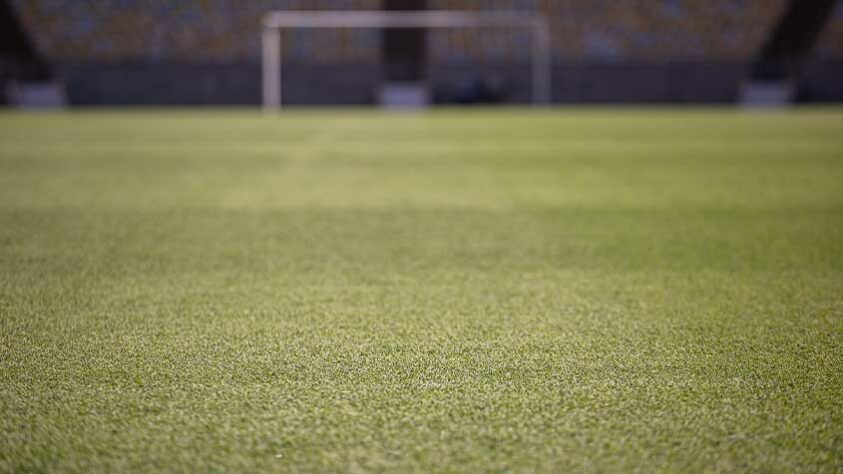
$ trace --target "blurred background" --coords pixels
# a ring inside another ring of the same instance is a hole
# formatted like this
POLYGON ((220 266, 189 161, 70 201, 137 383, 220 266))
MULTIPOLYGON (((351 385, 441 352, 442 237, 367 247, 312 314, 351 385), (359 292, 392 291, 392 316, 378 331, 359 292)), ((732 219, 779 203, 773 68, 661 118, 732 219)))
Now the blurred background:
MULTIPOLYGON (((13 106, 222 105, 259 105, 261 101, 261 18, 268 12, 306 10, 335 11, 405 10, 495 12, 519 11, 544 16, 550 25, 552 52, 552 103, 743 103, 772 105, 843 101, 843 1, 831 0, 432 0, 79 0, 0 0, 0 102, 13 106)), ((411 84, 422 92, 420 104, 529 103, 531 95, 531 33, 524 29, 502 27, 429 30, 328 29, 324 30, 292 29, 282 31, 281 55, 285 105, 373 105, 385 102, 383 91, 394 84, 411 84)))

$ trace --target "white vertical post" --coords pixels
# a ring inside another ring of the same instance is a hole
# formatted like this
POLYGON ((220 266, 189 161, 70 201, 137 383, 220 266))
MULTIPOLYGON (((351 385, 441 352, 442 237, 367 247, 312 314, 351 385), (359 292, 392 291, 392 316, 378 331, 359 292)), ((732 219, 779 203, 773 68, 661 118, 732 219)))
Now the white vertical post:
POLYGON ((533 22, 533 44, 532 72, 533 102, 537 105, 541 104, 550 105, 552 98, 551 86, 552 70, 552 50, 550 33, 547 21, 543 18, 536 18, 533 22))
POLYGON ((263 30, 262 41, 263 66, 262 77, 263 101, 264 111, 268 113, 280 109, 281 105, 281 65, 280 32, 278 28, 265 26, 263 30))

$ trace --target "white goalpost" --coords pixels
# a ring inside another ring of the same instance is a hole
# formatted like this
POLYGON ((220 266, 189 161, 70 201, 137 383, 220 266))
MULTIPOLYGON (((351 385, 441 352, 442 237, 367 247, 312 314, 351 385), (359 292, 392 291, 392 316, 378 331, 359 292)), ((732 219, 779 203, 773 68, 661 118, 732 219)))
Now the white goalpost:
POLYGON ((368 11, 335 12, 303 11, 277 11, 267 13, 263 20, 262 47, 262 86, 264 111, 271 112, 280 109, 282 105, 281 61, 281 30, 299 28, 425 28, 429 29, 452 28, 521 28, 531 30, 531 66, 532 100, 535 105, 550 104, 551 92, 551 41, 548 23, 542 15, 518 12, 482 12, 436 11, 402 12, 368 11))

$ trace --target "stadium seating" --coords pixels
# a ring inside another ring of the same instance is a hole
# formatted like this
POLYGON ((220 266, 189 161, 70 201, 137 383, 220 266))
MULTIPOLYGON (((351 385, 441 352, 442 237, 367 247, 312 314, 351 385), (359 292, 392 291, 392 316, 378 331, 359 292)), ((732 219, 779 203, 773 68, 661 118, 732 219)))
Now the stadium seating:
MULTIPOLYGON (((539 0, 535 2, 503 1, 432 0, 432 8, 446 8, 478 10, 508 6, 528 10, 538 9, 548 17, 552 26, 555 53, 558 57, 575 60, 595 60, 612 61, 628 59, 644 60, 687 59, 709 59, 726 60, 747 58, 755 52, 784 7, 784 0, 709 1, 705 0, 632 1, 596 0, 585 2, 577 0, 539 0)), ((510 41, 490 40, 487 48, 465 39, 467 32, 434 32, 432 49, 437 57, 446 57, 456 50, 493 59, 497 58, 512 59, 525 51, 524 44, 530 38, 501 32, 515 39, 510 41), (498 47, 499 42, 509 47, 498 47)))
MULTIPOLYGON (((37 44, 48 56, 63 60, 183 59, 232 60, 256 58, 259 53, 259 21, 263 12, 274 9, 378 9, 380 0, 184 0, 177 2, 160 0, 13 0, 20 16, 34 34, 37 44)), ((598 61, 695 59, 710 60, 746 60, 759 48, 764 36, 782 12, 786 0, 633 0, 621 2, 609 0, 429 0, 430 9, 542 11, 551 20, 555 55, 561 59, 598 61)), ((503 30, 480 34, 469 30, 435 31, 430 36, 430 55, 436 61, 487 60, 517 60, 527 55, 529 36, 526 32, 503 30)), ((379 37, 376 31, 298 31, 285 33, 284 52, 286 58, 314 62, 377 61, 379 37)), ((828 57, 843 57, 843 9, 841 5, 821 37, 818 54, 828 57)))
MULTIPOLYGON (((69 60, 175 59, 208 60, 234 60, 257 57, 259 53, 260 19, 264 12, 277 9, 342 10, 379 9, 379 0, 260 0, 247 2, 234 0, 187 0, 176 2, 164 0, 16 0, 15 4, 22 19, 29 28, 40 48, 53 58, 69 60)), ((320 62, 378 60, 378 35, 375 31, 298 31, 285 33, 285 56, 320 62)))
POLYGON ((816 49, 816 56, 823 58, 838 58, 843 57, 843 1, 838 0, 835 10, 820 36, 816 49))

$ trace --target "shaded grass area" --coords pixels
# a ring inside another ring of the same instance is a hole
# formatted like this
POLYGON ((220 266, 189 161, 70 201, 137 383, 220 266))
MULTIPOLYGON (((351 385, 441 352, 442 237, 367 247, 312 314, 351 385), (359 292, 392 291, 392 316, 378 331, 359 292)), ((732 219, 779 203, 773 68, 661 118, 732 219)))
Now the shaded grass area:
POLYGON ((359 111, 299 112, 272 119, 236 112, 115 112, 0 116, 0 469, 29 471, 217 470, 652 471, 839 471, 843 465, 843 118, 836 108, 756 115, 714 110, 570 110, 535 112, 514 110, 396 115, 359 111))

